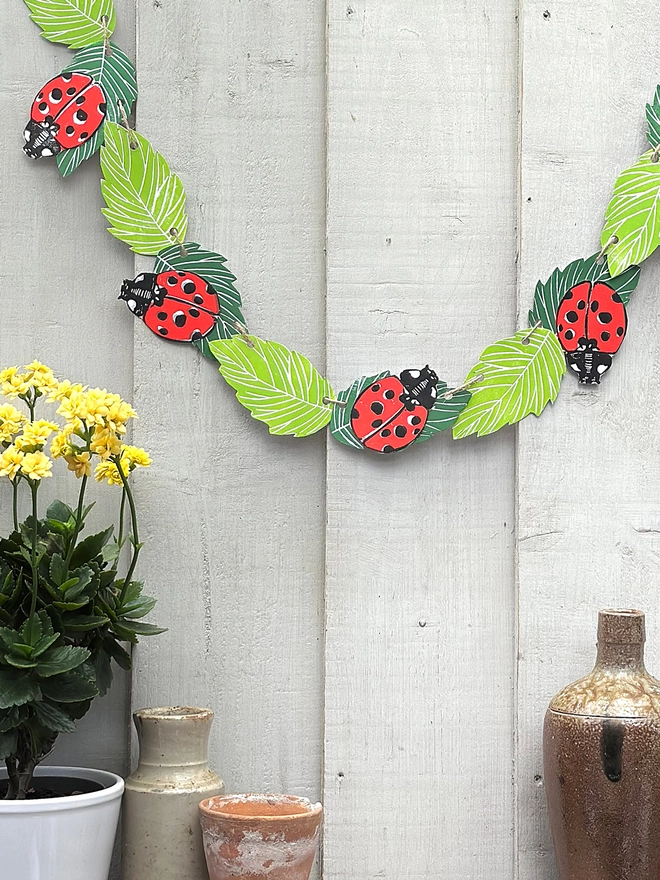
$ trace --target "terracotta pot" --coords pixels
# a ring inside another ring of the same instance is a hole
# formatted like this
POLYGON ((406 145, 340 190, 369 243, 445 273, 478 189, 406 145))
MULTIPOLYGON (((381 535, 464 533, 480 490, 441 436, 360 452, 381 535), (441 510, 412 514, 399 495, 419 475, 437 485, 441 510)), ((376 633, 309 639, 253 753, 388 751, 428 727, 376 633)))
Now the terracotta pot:
POLYGON ((606 610, 599 613, 597 662, 590 674, 560 691, 551 702, 546 716, 544 735, 544 769, 550 821, 561 880, 653 880, 660 877, 660 683, 646 672, 643 660, 645 635, 644 614, 639 611, 606 610))
POLYGON ((122 879, 128 880, 208 880, 198 819, 198 804, 201 799, 223 792, 223 782, 208 766, 208 742, 213 716, 211 709, 180 707, 139 709, 133 714, 140 744, 140 758, 137 768, 127 780, 123 806, 122 831, 122 879))
POLYGON ((286 795, 254 795, 249 794, 209 798, 199 804, 206 860, 211 880, 228 880, 239 877, 254 880, 308 880, 316 852, 322 811, 321 804, 312 804, 308 799, 286 795))

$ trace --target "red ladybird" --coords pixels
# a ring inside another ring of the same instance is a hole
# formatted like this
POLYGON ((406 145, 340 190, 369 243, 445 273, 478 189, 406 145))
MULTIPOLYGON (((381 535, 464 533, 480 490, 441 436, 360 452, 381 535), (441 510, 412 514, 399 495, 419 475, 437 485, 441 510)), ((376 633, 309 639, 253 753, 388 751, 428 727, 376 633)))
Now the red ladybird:
POLYGON ((389 376, 378 380, 363 391, 356 400, 351 415, 351 426, 356 436, 365 447, 380 453, 390 453, 403 449, 412 443, 421 432, 437 399, 438 376, 427 366, 420 370, 405 370, 399 377, 389 376))
POLYGON ((577 373, 581 384, 599 384, 601 376, 611 367, 613 354, 617 352, 623 341, 627 327, 627 316, 623 301, 615 290, 603 282, 584 281, 576 285, 566 293, 559 305, 556 318, 557 335, 564 350, 569 367, 577 373))
POLYGON ((30 119, 24 131, 25 144, 23 148, 25 153, 33 159, 55 156, 64 149, 72 149, 80 146, 91 138, 104 121, 106 113, 106 99, 101 87, 87 74, 71 72, 66 72, 46 83, 33 102, 30 119))
POLYGON ((145 323, 155 334, 173 341, 194 342, 206 336, 216 324, 220 311, 218 297, 211 285, 194 273, 182 271, 166 271, 159 274, 145 273, 138 275, 133 281, 124 280, 119 298, 126 301, 129 308, 137 317, 142 317, 145 323))

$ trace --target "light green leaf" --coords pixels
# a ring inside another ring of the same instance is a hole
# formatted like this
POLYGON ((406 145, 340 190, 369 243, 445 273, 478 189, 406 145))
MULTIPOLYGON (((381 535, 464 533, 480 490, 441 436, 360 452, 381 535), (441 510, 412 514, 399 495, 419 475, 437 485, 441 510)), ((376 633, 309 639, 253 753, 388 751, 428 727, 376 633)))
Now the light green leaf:
POLYGON ((221 374, 236 391, 239 402, 251 411, 253 417, 268 424, 270 433, 280 435, 307 436, 320 430, 331 420, 333 406, 322 403, 324 397, 333 398, 333 393, 329 383, 304 356, 289 350, 281 344, 262 340, 253 336, 249 337, 254 347, 250 347, 241 335, 228 340, 212 342, 210 348, 215 358, 219 361, 221 374))
POLYGON ((240 294, 234 286, 235 277, 225 266, 226 259, 218 254, 204 249, 196 242, 185 242, 184 248, 188 254, 183 255, 179 245, 170 246, 158 253, 154 268, 156 274, 168 270, 193 272, 209 283, 217 293, 220 306, 220 316, 215 328, 205 337, 193 344, 207 357, 213 357, 208 345, 213 341, 230 338, 237 334, 236 321, 245 327, 245 321, 241 312, 242 303, 240 294))
POLYGON ((598 262, 599 253, 597 253, 588 258, 575 260, 563 269, 556 268, 546 282, 539 281, 536 286, 533 305, 528 316, 531 327, 540 320, 543 327, 556 333, 556 315, 560 302, 568 291, 577 284, 584 281, 605 282, 617 292, 626 306, 638 283, 641 270, 639 266, 631 266, 623 273, 613 278, 609 274, 607 259, 598 262))
POLYGON ((660 145, 660 86, 658 86, 655 93, 654 98, 652 103, 646 105, 646 115, 648 126, 647 138, 652 147, 654 148, 660 145))
POLYGON ((107 121, 104 125, 105 142, 101 152, 101 166, 103 177, 101 188, 106 204, 103 214, 111 223, 110 233, 127 244, 137 253, 154 255, 172 244, 173 236, 171 230, 175 229, 183 240, 187 226, 187 217, 185 213, 185 191, 179 178, 171 172, 163 156, 154 150, 147 140, 135 132, 129 133, 123 127, 107 121), (137 149, 131 149, 130 142, 132 137, 137 149))
POLYGON ((103 39, 115 30, 115 14, 112 0, 24 0, 31 12, 30 18, 42 29, 42 36, 51 42, 62 43, 73 49, 84 47, 103 39), (106 29, 101 20, 105 15, 108 20, 106 29))
MULTIPOLYGON (((113 44, 108 54, 106 43, 103 41, 77 52, 72 61, 64 68, 63 72, 79 72, 88 74, 102 87, 107 103, 106 121, 119 122, 122 118, 119 102, 123 104, 126 114, 130 114, 133 103, 137 97, 137 86, 135 70, 131 61, 120 48, 113 44)), ((104 123, 91 138, 78 147, 61 151, 56 157, 58 167, 63 177, 70 175, 80 164, 97 152, 104 140, 104 123)))
POLYGON ((333 406, 330 427, 331 433, 336 440, 345 445, 362 450, 365 448, 356 436, 351 426, 351 414, 356 400, 365 389, 378 380, 391 375, 388 370, 372 376, 363 376, 359 378, 348 388, 338 394, 337 400, 348 403, 346 407, 333 406))
POLYGON ((433 407, 429 412, 425 426, 414 443, 423 442, 453 426, 471 399, 471 392, 465 390, 457 391, 448 399, 443 396, 447 391, 447 385, 443 382, 439 382, 437 387, 438 397, 433 407))
POLYGON ((486 348, 482 353, 479 361, 468 374, 468 382, 480 375, 484 378, 473 386, 471 400, 462 412, 453 428, 454 440, 476 433, 479 437, 490 434, 509 424, 517 422, 532 413, 538 416, 547 404, 556 398, 566 367, 565 358, 557 337, 550 331, 540 328, 534 331, 520 330, 512 337, 500 341, 486 348))
POLYGON ((606 246, 613 235, 619 240, 608 248, 608 264, 613 275, 618 275, 626 270, 631 264, 639 264, 649 257, 660 243, 660 161, 652 161, 653 150, 649 150, 633 165, 624 171, 616 181, 614 192, 606 211, 605 222, 601 237, 602 247, 606 246))

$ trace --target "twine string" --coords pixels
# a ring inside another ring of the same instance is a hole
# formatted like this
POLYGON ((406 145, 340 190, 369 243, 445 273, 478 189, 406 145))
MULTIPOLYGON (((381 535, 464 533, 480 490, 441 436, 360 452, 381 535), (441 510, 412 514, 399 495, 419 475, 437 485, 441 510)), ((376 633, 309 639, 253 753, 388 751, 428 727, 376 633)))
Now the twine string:
POLYGON ((109 26, 109 18, 107 15, 103 15, 100 20, 104 33, 104 44, 105 52, 107 56, 112 56, 112 48, 110 42, 110 38, 111 34, 109 26))
POLYGON ((596 260, 597 263, 601 263, 604 257, 607 252, 611 247, 619 242, 618 238, 614 233, 610 238, 605 244, 602 248, 596 260))
POLYGON ((333 405, 338 407, 342 409, 346 409, 347 405, 348 405, 346 401, 341 401, 328 397, 323 397, 321 402, 325 405, 333 405))
POLYGON ((135 150, 139 148, 139 145, 137 139, 133 130, 130 126, 124 103, 120 98, 117 102, 121 119, 122 126, 127 130, 130 149, 135 150))
POLYGON ((179 245, 180 251, 182 257, 188 257, 188 252, 182 240, 176 227, 172 227, 169 233, 175 243, 179 245))
POLYGON ((253 349, 255 348, 254 342, 252 340, 249 335, 246 327, 237 320, 234 323, 234 327, 238 332, 247 346, 253 349))
POLYGON ((535 330, 542 326, 542 322, 539 318, 536 322, 526 335, 521 339, 521 343, 524 345, 528 345, 535 330))
POLYGON ((463 384, 441 395, 442 399, 451 400, 456 393, 467 389, 481 381, 485 378, 484 374, 479 374, 463 384))

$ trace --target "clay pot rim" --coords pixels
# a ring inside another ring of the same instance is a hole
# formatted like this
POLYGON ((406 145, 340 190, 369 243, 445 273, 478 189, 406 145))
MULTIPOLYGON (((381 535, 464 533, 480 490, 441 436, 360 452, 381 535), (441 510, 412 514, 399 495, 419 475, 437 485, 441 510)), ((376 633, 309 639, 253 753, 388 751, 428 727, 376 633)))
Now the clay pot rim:
POLYGON ((204 799, 199 804, 199 809, 202 814, 210 818, 221 818, 241 824, 252 824, 256 821, 268 824, 272 823, 291 822, 320 816, 322 812, 322 804, 318 802, 314 804, 307 798, 293 795, 271 794, 259 794, 247 793, 245 794, 219 795, 204 799), (299 812, 265 815, 260 813, 244 814, 239 814, 222 809, 222 805, 253 800, 257 802, 279 799, 292 805, 297 805, 305 808, 304 812, 299 812))
POLYGON ((206 708, 182 706, 167 706, 165 707, 147 707, 136 710, 133 714, 134 717, 143 720, 178 720, 201 719, 213 718, 214 712, 210 709, 206 708))
POLYGON ((601 609, 599 613, 602 614, 633 617, 645 616, 645 612, 637 609, 628 608, 622 609, 609 607, 601 609))

